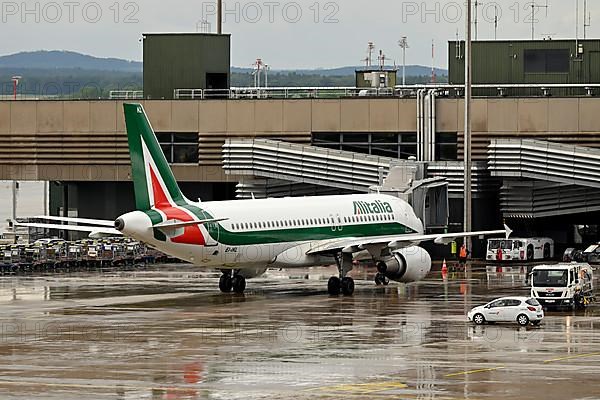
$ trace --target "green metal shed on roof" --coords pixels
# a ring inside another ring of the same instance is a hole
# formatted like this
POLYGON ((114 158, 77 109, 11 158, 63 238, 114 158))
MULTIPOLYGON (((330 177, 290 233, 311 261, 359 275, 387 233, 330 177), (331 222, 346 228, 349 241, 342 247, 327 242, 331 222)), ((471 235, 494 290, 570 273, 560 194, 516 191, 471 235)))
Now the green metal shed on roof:
POLYGON ((173 99, 175 89, 228 89, 230 85, 230 34, 221 35, 202 33, 155 33, 157 34, 143 34, 144 64, 143 76, 144 94, 145 99, 173 99))
MULTIPOLYGON (((600 40, 512 40, 508 41, 473 41, 473 84, 600 84, 600 40)), ((464 84, 464 42, 449 41, 449 80, 451 84, 464 84)))

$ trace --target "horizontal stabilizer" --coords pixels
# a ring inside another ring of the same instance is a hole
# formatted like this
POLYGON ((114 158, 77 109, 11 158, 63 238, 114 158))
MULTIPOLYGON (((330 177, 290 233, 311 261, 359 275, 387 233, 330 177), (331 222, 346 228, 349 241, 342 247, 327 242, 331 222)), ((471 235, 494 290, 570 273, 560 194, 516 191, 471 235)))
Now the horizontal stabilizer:
POLYGON ((114 227, 114 221, 110 220, 89 219, 81 218, 60 217, 50 216, 35 216, 28 219, 35 219, 51 221, 63 222, 83 224, 100 226, 107 227, 114 227))
POLYGON ((69 231, 82 232, 86 232, 90 234, 90 237, 97 237, 101 235, 118 236, 122 236, 122 233, 113 228, 109 228, 104 226, 84 226, 66 225, 54 224, 32 223, 18 223, 18 222, 14 224, 18 226, 36 228, 58 230, 69 231))

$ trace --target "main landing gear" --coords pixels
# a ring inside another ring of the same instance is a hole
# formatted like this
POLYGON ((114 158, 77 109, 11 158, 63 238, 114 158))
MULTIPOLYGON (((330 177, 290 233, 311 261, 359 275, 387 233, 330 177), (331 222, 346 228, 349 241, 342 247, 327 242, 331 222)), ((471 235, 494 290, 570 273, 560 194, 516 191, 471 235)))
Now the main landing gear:
POLYGON ((219 284, 219 289, 224 293, 230 293, 233 289, 233 292, 239 294, 243 294, 245 290, 246 286, 246 280, 243 276, 239 274, 239 271, 223 270, 223 273, 220 279, 219 284))
POLYGON ((352 262, 352 255, 341 253, 335 256, 337 267, 338 267, 339 277, 334 276, 329 279, 328 284, 328 293, 332 296, 337 296, 341 293, 345 296, 352 296, 354 292, 355 286, 354 281, 351 277, 347 277, 347 274, 353 269, 352 262))

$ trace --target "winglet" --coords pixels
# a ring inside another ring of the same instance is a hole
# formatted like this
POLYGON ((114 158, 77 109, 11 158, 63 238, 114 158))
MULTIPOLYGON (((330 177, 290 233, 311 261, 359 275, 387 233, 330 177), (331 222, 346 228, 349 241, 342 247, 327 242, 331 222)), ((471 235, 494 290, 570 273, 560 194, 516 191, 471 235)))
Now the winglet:
POLYGON ((509 239, 513 232, 505 223, 504 226, 506 234, 506 239, 509 239))

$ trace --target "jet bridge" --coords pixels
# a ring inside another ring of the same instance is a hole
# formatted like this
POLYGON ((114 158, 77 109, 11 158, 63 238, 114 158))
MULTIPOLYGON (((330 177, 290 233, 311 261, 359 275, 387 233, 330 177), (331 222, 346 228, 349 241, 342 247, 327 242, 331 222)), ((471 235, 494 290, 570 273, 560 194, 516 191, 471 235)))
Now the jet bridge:
MULTIPOLYGON (((463 162, 421 162, 382 157, 263 139, 228 139, 223 147, 223 167, 226 174, 242 178, 237 191, 238 198, 315 195, 351 192, 359 192, 368 193, 376 190, 404 198, 413 205, 415 211, 428 228, 445 228, 448 224, 448 198, 463 198, 463 162)), ((476 163, 473 168, 474 198, 494 189, 490 182, 485 163, 476 163)))
POLYGON ((414 168, 407 170, 406 168, 395 166, 390 171, 385 180, 381 186, 374 186, 370 188, 370 192, 375 193, 380 193, 392 195, 403 199, 412 205, 416 215, 422 220, 427 229, 443 229, 448 227, 449 219, 449 209, 448 182, 444 177, 424 178, 424 172, 423 168, 414 168))
POLYGON ((569 145, 529 139, 492 140, 488 150, 489 169, 492 175, 504 180, 500 193, 501 208, 505 218, 538 218, 574 214, 580 214, 600 211, 600 180, 597 175, 600 170, 600 149, 569 145))
MULTIPOLYGON (((419 179, 439 177, 447 179, 450 198, 462 198, 464 182, 463 177, 464 167, 462 162, 441 162, 435 161, 421 162, 369 155, 264 139, 230 139, 225 142, 223 149, 223 167, 226 174, 271 182, 275 182, 279 185, 283 182, 306 185, 315 185, 325 188, 368 193, 371 186, 380 185, 392 167, 400 167, 409 173, 418 168, 422 171, 419 179)), ((490 180, 486 162, 475 162, 473 166, 473 194, 475 198, 494 193, 497 189, 496 181, 490 180)))

